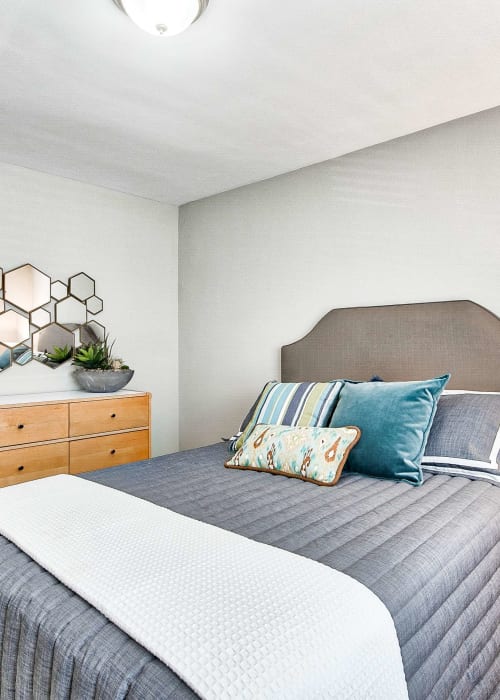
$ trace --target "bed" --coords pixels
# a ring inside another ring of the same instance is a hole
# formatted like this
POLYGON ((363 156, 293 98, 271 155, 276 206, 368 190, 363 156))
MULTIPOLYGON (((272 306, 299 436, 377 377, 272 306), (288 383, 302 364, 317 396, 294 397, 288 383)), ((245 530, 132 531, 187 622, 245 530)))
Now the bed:
MULTIPOLYGON (((315 560, 346 573, 367 586, 382 600, 395 620, 411 700, 480 699, 500 698, 500 488, 486 481, 439 474, 427 474, 421 487, 346 473, 333 489, 318 487, 299 480, 221 468, 227 457, 227 445, 220 444, 92 473, 83 478, 129 493, 190 517, 315 560)), ((142 699, 197 697, 177 675, 7 540, 0 536, 0 698, 142 699)), ((389 381, 427 377, 451 370, 450 389, 500 392, 499 346, 500 320, 472 302, 441 302, 437 303, 336 310, 327 315, 304 339, 282 349, 282 377, 285 382, 346 376, 365 381, 374 373, 389 381)))

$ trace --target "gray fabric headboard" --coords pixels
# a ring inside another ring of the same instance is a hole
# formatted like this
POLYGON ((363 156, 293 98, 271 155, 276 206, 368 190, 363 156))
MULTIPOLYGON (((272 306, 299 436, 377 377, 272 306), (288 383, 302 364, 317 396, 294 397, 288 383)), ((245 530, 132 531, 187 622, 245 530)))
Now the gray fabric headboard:
POLYGON ((282 381, 326 381, 338 378, 348 378, 365 381, 376 375, 387 381, 420 380, 451 372, 451 379, 447 388, 489 391, 500 391, 500 319, 485 308, 471 301, 446 301, 427 303, 336 309, 326 314, 305 337, 292 344, 283 346, 281 351, 282 381))

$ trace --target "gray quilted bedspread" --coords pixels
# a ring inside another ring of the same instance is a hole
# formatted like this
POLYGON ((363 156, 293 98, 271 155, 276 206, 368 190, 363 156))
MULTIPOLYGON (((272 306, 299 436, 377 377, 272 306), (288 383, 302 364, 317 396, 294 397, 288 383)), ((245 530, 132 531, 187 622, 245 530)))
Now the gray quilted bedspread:
MULTIPOLYGON (((392 613, 398 633, 411 699, 459 700, 500 698, 500 488, 459 477, 431 476, 419 487, 345 474, 335 488, 326 488, 279 476, 224 469, 222 465, 228 454, 224 445, 213 446, 93 473, 84 477, 133 494, 181 513, 320 561, 344 572, 365 584, 380 597, 392 613)), ((57 699, 140 700, 195 697, 188 687, 169 669, 5 539, 0 536, 0 700, 57 699)))

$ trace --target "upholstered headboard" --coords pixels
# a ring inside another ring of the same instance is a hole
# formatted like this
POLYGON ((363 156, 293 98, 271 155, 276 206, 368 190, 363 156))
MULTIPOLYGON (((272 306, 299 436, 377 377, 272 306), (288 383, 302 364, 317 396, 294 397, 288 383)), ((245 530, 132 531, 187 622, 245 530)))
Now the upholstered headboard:
POLYGON ((451 372, 448 388, 490 391, 500 391, 500 319, 490 311, 471 301, 446 301, 441 302, 335 309, 326 314, 304 338, 281 348, 282 381, 325 381, 337 378, 349 378, 357 380, 368 380, 375 374, 387 381, 419 380, 451 372))

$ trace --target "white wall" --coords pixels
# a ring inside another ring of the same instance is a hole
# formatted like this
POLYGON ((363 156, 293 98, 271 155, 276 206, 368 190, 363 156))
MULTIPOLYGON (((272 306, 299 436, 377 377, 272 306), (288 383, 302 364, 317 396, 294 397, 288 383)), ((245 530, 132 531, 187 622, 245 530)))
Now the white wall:
MULTIPOLYGON (((66 281, 69 276, 83 271, 96 280, 96 293, 104 299, 104 311, 96 319, 103 323, 116 343, 114 350, 136 371, 129 388, 152 391, 153 397, 153 453, 157 454, 174 451, 178 448, 178 332, 177 265, 178 211, 176 207, 0 163, 0 266, 5 270, 29 262, 55 278, 66 281)), ((34 361, 23 367, 13 367, 0 374, 0 394, 25 393, 75 388, 69 363, 53 371, 34 361)))
POLYGON ((181 445, 185 447, 210 443, 234 430, 264 381, 279 377, 279 347, 300 338, 327 310, 337 307, 471 298, 500 315, 500 109, 495 109, 295 172, 186 205, 180 209, 180 411, 181 445))

